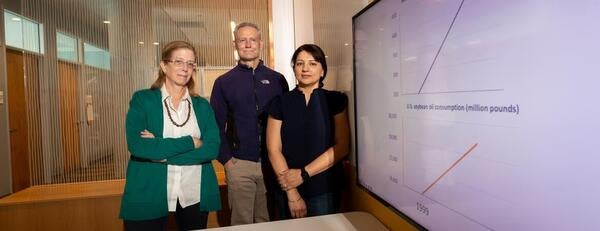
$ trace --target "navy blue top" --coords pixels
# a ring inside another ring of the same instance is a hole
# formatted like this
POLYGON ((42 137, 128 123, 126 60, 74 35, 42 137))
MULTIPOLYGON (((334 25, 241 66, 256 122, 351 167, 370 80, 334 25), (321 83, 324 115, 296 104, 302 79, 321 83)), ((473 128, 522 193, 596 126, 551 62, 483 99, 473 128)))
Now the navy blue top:
POLYGON ((288 91, 288 85, 283 75, 266 67, 261 60, 255 69, 240 63, 232 69, 218 78, 215 82, 212 90, 210 102, 214 110, 217 123, 220 129, 221 142, 218 159, 223 165, 232 157, 245 160, 255 161, 259 161, 261 157, 266 159, 266 152, 264 135, 266 130, 266 121, 269 103, 276 96, 288 91))
MULTIPOLYGON (((289 168, 303 168, 324 152, 335 144, 335 125, 334 116, 342 112, 346 109, 348 101, 347 97, 343 93, 335 91, 330 91, 319 88, 314 90, 307 106, 304 94, 297 87, 295 89, 282 95, 274 99, 271 105, 269 112, 270 116, 278 120, 282 121, 281 133, 282 151, 289 168)), ((340 183, 345 179, 339 179, 339 171, 342 171, 340 163, 331 168, 321 173, 311 177, 309 180, 301 184, 298 188, 301 195, 310 197, 324 193, 331 192, 336 188, 340 188, 340 183)))

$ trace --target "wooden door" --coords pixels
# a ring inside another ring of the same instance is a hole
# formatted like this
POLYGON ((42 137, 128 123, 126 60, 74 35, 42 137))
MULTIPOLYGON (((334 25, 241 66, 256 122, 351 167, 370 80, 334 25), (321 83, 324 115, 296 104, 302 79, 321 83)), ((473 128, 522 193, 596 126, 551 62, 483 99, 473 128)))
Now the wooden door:
POLYGON ((13 192, 17 192, 30 186, 29 152, 28 147, 27 103, 26 101, 24 67, 23 60, 24 58, 22 52, 6 49, 7 73, 7 97, 9 116, 10 145, 11 155, 12 181, 13 192))
POLYGON ((64 169, 66 173, 79 169, 81 166, 81 159, 79 137, 79 126, 82 126, 81 121, 79 119, 77 84, 77 67, 73 64, 63 62, 59 62, 58 68, 59 76, 59 87, 61 131, 61 139, 63 150, 64 169))

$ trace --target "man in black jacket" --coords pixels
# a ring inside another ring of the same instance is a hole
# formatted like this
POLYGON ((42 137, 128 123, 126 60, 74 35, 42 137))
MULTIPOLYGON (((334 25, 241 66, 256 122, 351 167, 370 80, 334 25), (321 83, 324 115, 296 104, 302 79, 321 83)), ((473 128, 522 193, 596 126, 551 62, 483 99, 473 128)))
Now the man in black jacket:
POLYGON ((265 147, 265 132, 268 107, 271 100, 276 96, 288 91, 288 85, 283 75, 265 66, 259 58, 261 49, 263 45, 259 28, 256 24, 244 22, 237 25, 234 31, 234 44, 239 56, 239 62, 233 69, 219 77, 215 82, 211 96, 211 104, 214 108, 216 119, 221 131, 221 145, 218 160, 224 165, 227 179, 229 204, 232 210, 231 221, 232 225, 269 221, 269 215, 267 209, 266 189, 262 169, 273 172, 271 168, 263 165, 270 166, 265 147))

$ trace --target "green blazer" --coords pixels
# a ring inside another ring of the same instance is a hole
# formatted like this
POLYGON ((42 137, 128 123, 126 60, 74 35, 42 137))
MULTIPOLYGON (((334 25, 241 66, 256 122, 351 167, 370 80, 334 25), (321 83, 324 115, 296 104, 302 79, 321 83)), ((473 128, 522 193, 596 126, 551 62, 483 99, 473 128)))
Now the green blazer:
MULTIPOLYGON (((160 89, 146 89, 135 92, 131 99, 126 119, 126 136, 128 149, 131 154, 139 157, 154 160, 167 159, 167 164, 178 165, 202 165, 201 181, 200 206, 200 211, 209 211, 220 210, 221 206, 217 179, 211 161, 217 157, 220 143, 219 132, 212 109, 207 100, 200 97, 191 97, 193 107, 201 133, 203 144, 201 148, 194 149, 193 140, 191 136, 176 138, 163 138, 163 105, 160 89), (139 133, 145 129, 154 134, 155 138, 141 138, 139 133)), ((125 188, 121 203, 120 218, 127 220, 147 220, 162 217, 168 215, 167 189, 167 165, 162 163, 129 161, 127 168, 125 188)))

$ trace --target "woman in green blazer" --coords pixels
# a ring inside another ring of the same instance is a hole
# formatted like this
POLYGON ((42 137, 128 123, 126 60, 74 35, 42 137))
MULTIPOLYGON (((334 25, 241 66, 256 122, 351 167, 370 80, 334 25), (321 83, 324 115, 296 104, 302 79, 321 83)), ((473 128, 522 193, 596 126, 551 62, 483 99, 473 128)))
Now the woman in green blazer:
POLYGON ((174 212, 180 230, 201 229, 206 227, 208 211, 220 210, 220 197, 217 180, 211 161, 216 158, 220 142, 218 129, 212 109, 207 101, 195 93, 193 76, 196 72, 196 61, 197 53, 192 45, 183 41, 175 41, 165 45, 162 51, 159 74, 151 88, 135 92, 132 97, 126 119, 126 135, 128 148, 131 154, 127 169, 125 189, 122 199, 120 217, 124 220, 125 230, 166 230, 169 212, 174 212))

